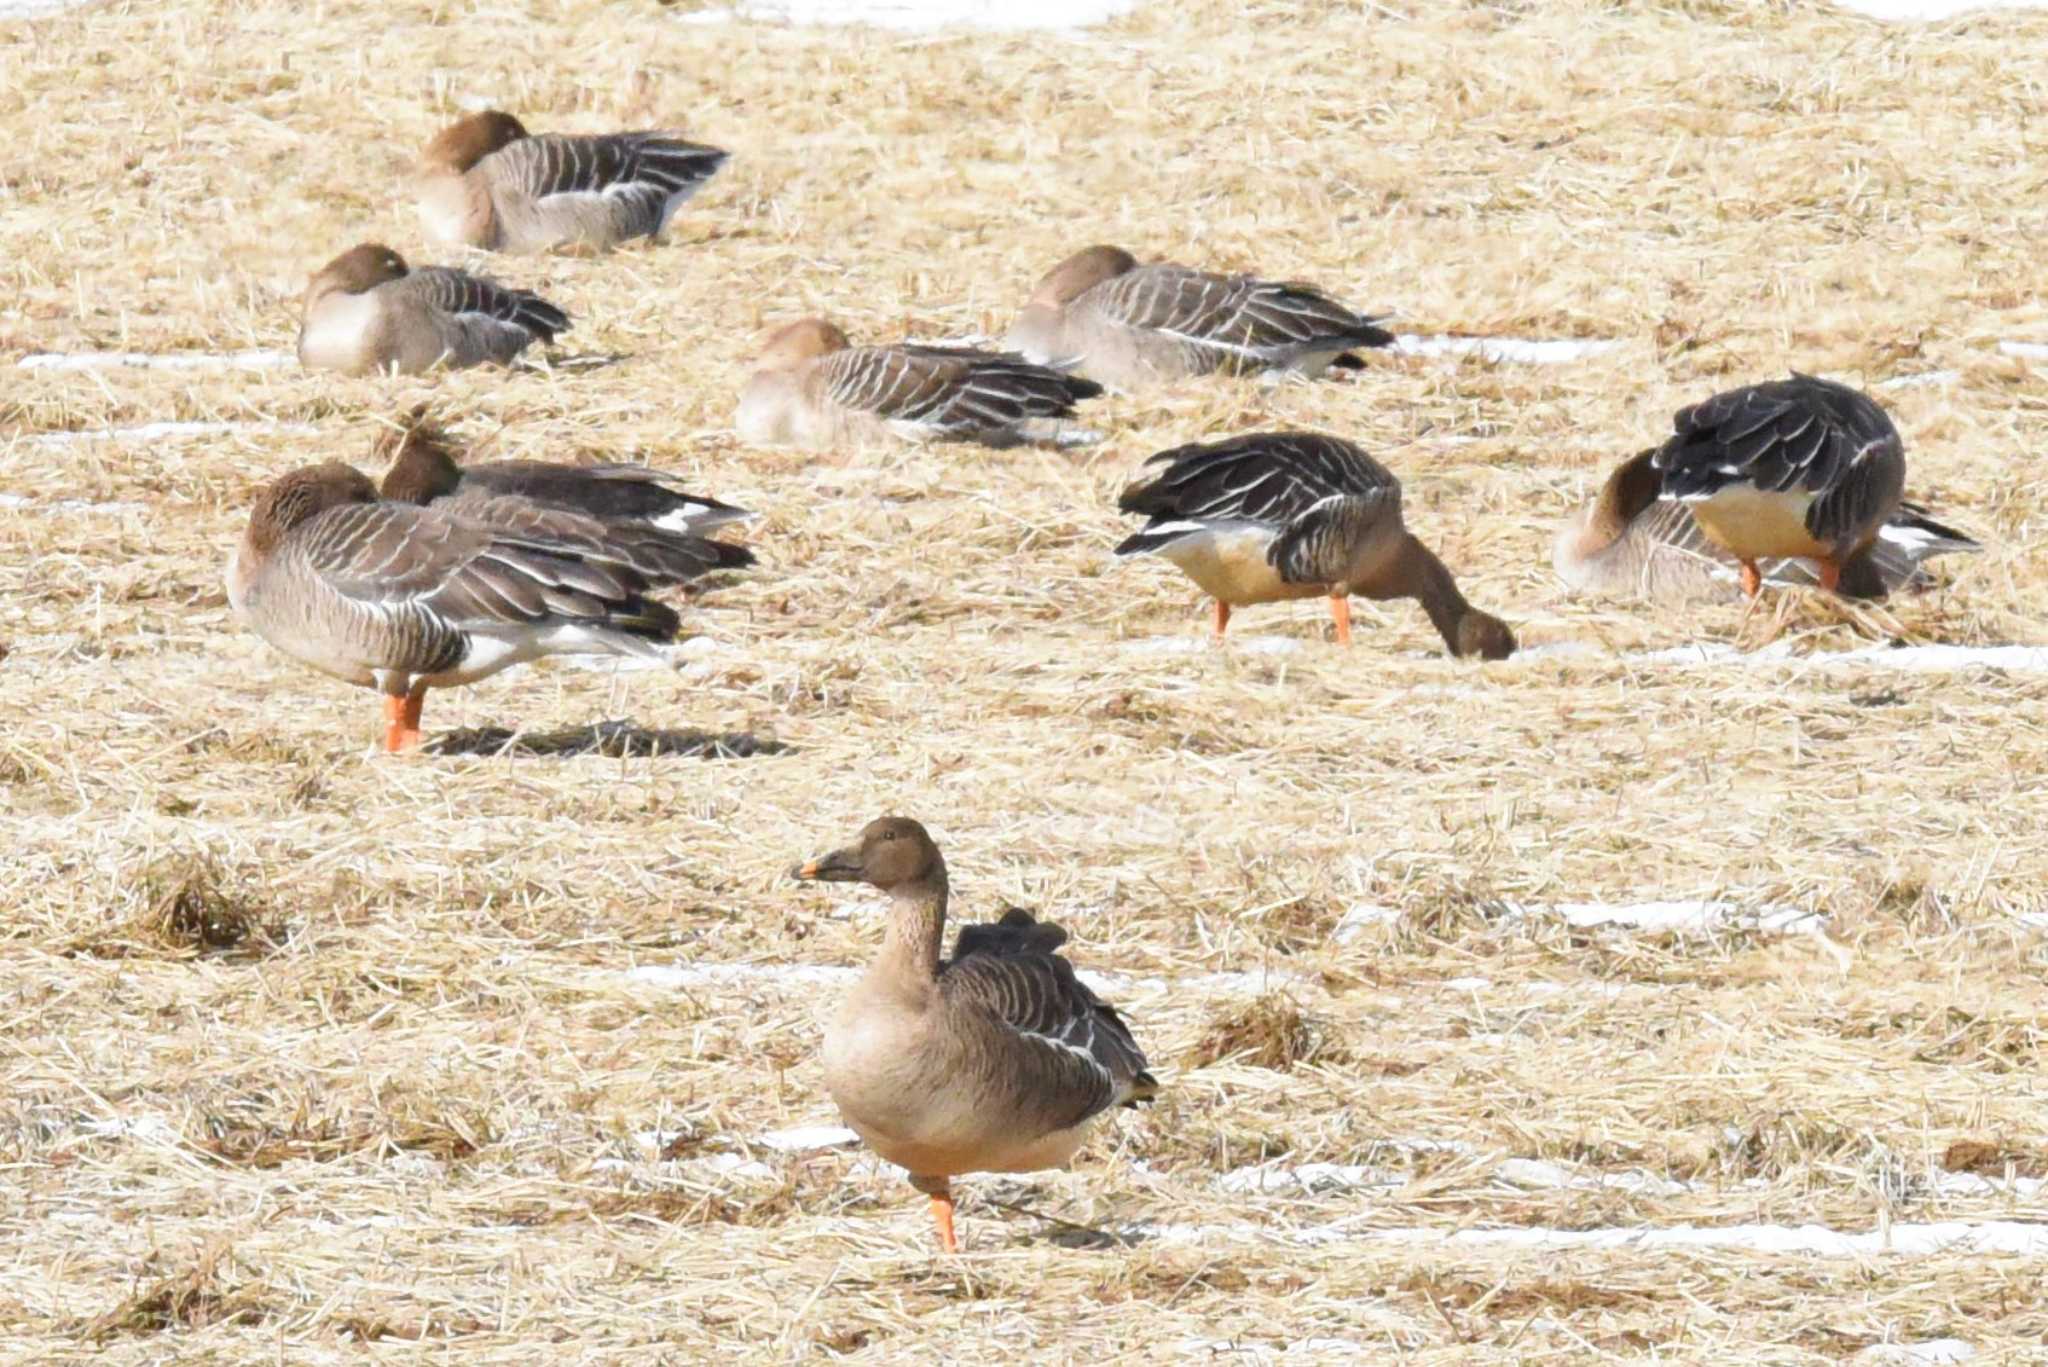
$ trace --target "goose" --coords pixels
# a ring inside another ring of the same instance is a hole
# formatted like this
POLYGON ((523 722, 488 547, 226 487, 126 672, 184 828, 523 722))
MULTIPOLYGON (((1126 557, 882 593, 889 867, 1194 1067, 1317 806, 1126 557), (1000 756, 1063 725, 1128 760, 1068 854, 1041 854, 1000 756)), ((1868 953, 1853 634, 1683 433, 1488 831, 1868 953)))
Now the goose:
POLYGON ((1674 420, 1675 434, 1654 452, 1649 463, 1661 477, 1661 493, 1686 505, 1706 538, 1736 559, 1744 594, 1755 599, 1763 583, 1760 560, 1793 557, 1813 561, 1821 588, 1837 591, 1846 565, 1869 550, 1902 501, 1905 467, 1902 438, 1884 410, 1867 396, 1843 384, 1793 372, 1792 378, 1736 388, 1680 410, 1674 420))
POLYGON ((637 237, 657 239, 674 215, 727 162, 728 152, 652 130, 586 136, 529 133, 518 118, 504 111, 490 110, 463 117, 436 135, 419 154, 414 193, 427 234, 440 244, 514 253, 540 252, 562 244, 606 250, 637 237))
POLYGON ((1214 599, 1214 638, 1223 639, 1233 607, 1326 594, 1339 644, 1350 644, 1349 594, 1380 600, 1409 597, 1419 600, 1454 656, 1504 660, 1517 648, 1514 635, 1502 620, 1470 606, 1442 561, 1404 527, 1399 479, 1351 442, 1320 434, 1288 432, 1255 434, 1168 449, 1147 459, 1153 477, 1127 488, 1118 502, 1122 511, 1147 517, 1147 525, 1115 547, 1115 555, 1159 554, 1170 561, 1214 599))
POLYGON ((1329 367, 1362 368, 1352 349, 1390 346, 1395 337, 1377 325, 1384 319, 1363 315, 1306 284, 1206 272, 1168 263, 1142 265, 1121 248, 1097 245, 1068 257, 1044 276, 1007 335, 1006 344, 1030 361, 1062 367, 1123 390, 1215 372, 1287 371, 1314 378, 1329 367))
POLYGON ((951 959, 940 959, 949 892, 946 863, 925 827, 910 818, 884 817, 868 823, 854 844, 810 860, 792 871, 797 879, 866 883, 888 893, 892 903, 881 952, 859 978, 825 1032, 824 1083, 847 1123, 881 1158, 906 1170, 913 1188, 928 1195, 943 1251, 958 1251, 950 1179, 969 1172, 1030 1172, 1064 1165, 1082 1144, 1091 1123, 1113 1109, 1151 1100, 1160 1087, 1121 1015, 1078 980, 1071 964, 1057 952, 1068 933, 1013 907, 996 923, 961 926, 951 959))
POLYGON ((306 295, 297 351, 301 365, 360 374, 378 371, 420 373, 439 363, 457 369, 489 362, 508 363, 536 339, 547 344, 571 325, 566 314, 537 295, 446 267, 410 268, 400 254, 380 244, 365 243, 339 255, 312 276, 306 295))
MULTIPOLYGON (((1571 590, 1668 602, 1708 600, 1729 595, 1737 581, 1738 561, 1705 535, 1688 504, 1662 497, 1662 478, 1653 466, 1654 447, 1617 466, 1604 483, 1599 495, 1566 519, 1553 540, 1552 558, 1555 570, 1571 590)), ((1980 542, 1935 520, 1923 505, 1903 501, 1879 528, 1874 542, 1842 564, 1836 592, 1850 598, 1881 598, 1898 591, 1924 589, 1933 582, 1923 563, 1937 554, 1981 552, 1980 542)), ((1794 558, 1759 561, 1758 568, 1763 583, 1782 586, 1817 586, 1820 577, 1813 561, 1794 558)))
POLYGON ((680 625, 676 612, 646 594, 702 572, 702 556, 657 545, 623 544, 590 519, 566 520, 526 533, 496 529, 442 509, 381 501, 368 477, 345 463, 332 461, 286 473, 260 491, 225 576, 232 611, 274 647, 304 665, 384 695, 386 749, 396 752, 419 744, 421 711, 427 689, 467 684, 547 654, 606 652, 670 663, 657 646, 674 638, 680 625))
MULTIPOLYGON (((372 453, 387 463, 379 486, 386 501, 440 506, 485 522, 522 508, 551 510, 595 519, 620 533, 703 539, 719 528, 754 517, 751 511, 685 490, 672 475, 644 465, 621 463, 574 465, 526 460, 457 464, 454 441, 422 404, 405 419, 379 436, 372 453)), ((705 553, 719 558, 713 568, 742 568, 755 559, 744 547, 706 539, 705 553)))
POLYGON ((756 372, 743 388, 736 417, 739 433, 747 442, 812 447, 867 445, 896 439, 973 441, 993 446, 1073 440, 1086 436, 1069 425, 1078 402, 1101 395, 1101 386, 1005 353, 915 344, 852 346, 844 332, 823 318, 807 318, 779 328, 765 340, 756 372))

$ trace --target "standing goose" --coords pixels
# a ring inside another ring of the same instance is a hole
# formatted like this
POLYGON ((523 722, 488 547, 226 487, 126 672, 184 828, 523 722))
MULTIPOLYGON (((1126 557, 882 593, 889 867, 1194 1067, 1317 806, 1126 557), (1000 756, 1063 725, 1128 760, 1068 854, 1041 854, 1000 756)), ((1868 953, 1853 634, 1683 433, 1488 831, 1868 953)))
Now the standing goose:
MULTIPOLYGON (((1568 518, 1553 542, 1553 566, 1572 590, 1677 602, 1724 598, 1737 580, 1738 561, 1704 534, 1689 505, 1662 496, 1662 477, 1654 468, 1655 447, 1616 467, 1596 498, 1568 518)), ((1933 583, 1922 562, 1938 554, 1982 551, 1978 541, 1934 520, 1924 507, 1903 501, 1880 527, 1872 544, 1843 562, 1836 591, 1848 598, 1880 598, 1903 589, 1918 590, 1933 583)), ((1764 583, 1812 587, 1820 582, 1815 562, 1794 558, 1762 560, 1757 567, 1764 583)))
POLYGON ((1729 390, 1678 412, 1674 434, 1652 456, 1651 465, 1662 476, 1662 494, 1687 504, 1705 536, 1737 560, 1744 592, 1753 599, 1763 585, 1759 560, 1795 557, 1815 561, 1821 588, 1837 591, 1845 565, 1869 549, 1901 503, 1906 468, 1901 437, 1884 410, 1868 397, 1844 385, 1794 372, 1793 378, 1729 390))
POLYGON ((1085 434, 1070 425, 1078 402, 1101 395, 1101 386, 1005 353, 925 345, 851 346, 843 331, 822 318, 792 322, 769 335, 738 403, 737 426, 743 439, 760 444, 788 444, 815 448, 908 440, 966 440, 995 446, 1080 439, 1085 434))
POLYGON ((571 325, 565 313, 537 295, 449 268, 410 269, 398 252, 369 242, 340 255, 310 278, 297 354, 302 365, 357 374, 393 370, 411 375, 442 363, 452 368, 510 361, 535 340, 550 343, 571 325))
POLYGON ((416 201, 428 235, 441 244, 515 253, 539 252, 564 243, 605 250, 637 237, 657 239, 673 216, 728 160, 727 152, 660 132, 642 131, 590 136, 531 135, 514 115, 493 109, 465 117, 437 134, 420 154, 415 181, 416 201))
POLYGON ((685 490, 670 474, 640 464, 608 463, 581 466, 526 460, 457 464, 450 437, 420 404, 399 426, 380 435, 373 452, 388 463, 379 488, 383 499, 424 506, 431 503, 484 522, 522 505, 578 515, 610 525, 618 533, 635 532, 648 536, 701 540, 707 554, 718 558, 717 568, 741 568, 755 559, 744 547, 704 539, 717 528, 754 517, 748 510, 685 490))
POLYGON ((792 872, 800 879, 867 882, 889 894, 892 904, 882 949, 850 993, 824 1035, 824 1082, 848 1125, 885 1160, 907 1169, 913 1187, 929 1196, 943 1250, 957 1252, 949 1178, 971 1172, 1022 1172, 1062 1166, 1079 1147, 1091 1122, 1111 1109, 1152 1099, 1159 1086, 1121 1016, 1076 978, 1072 965, 1057 952, 1067 932, 1013 908, 998 923, 962 926, 950 961, 939 958, 949 894, 945 862, 925 829, 917 821, 887 816, 867 824, 855 845, 815 858, 792 872))
POLYGON ((1352 348, 1389 346, 1395 338, 1378 323, 1308 285, 1205 272, 1166 263, 1141 265, 1127 252, 1112 246, 1092 246, 1068 258, 1044 276, 1010 331, 1006 343, 1032 361, 1059 365, 1123 390, 1213 372, 1294 371, 1313 378, 1328 367, 1361 368, 1352 348))
POLYGON ((620 545, 589 521, 525 534, 488 527, 440 509, 378 501, 370 480, 345 463, 329 462, 284 474, 260 492, 227 572, 227 593, 234 612, 281 652, 321 672, 384 694, 387 750, 416 746, 426 689, 466 684, 547 654, 607 652, 669 662, 655 645, 673 639, 680 622, 673 610, 646 597, 648 590, 687 579, 704 568, 700 557, 655 547, 620 545))
POLYGON ((1148 517, 1147 525, 1115 548, 1118 556, 1156 552, 1172 562, 1215 600, 1215 637, 1222 639, 1234 606, 1327 594, 1339 644, 1351 642, 1348 595, 1355 593, 1377 600, 1412 597, 1421 603, 1454 656, 1503 660, 1515 650, 1515 637, 1502 621, 1469 605, 1443 562, 1404 527, 1399 480, 1351 442, 1317 434, 1272 432, 1174 448, 1151 456, 1145 467, 1160 467, 1151 479, 1128 488, 1118 502, 1122 511, 1148 517))

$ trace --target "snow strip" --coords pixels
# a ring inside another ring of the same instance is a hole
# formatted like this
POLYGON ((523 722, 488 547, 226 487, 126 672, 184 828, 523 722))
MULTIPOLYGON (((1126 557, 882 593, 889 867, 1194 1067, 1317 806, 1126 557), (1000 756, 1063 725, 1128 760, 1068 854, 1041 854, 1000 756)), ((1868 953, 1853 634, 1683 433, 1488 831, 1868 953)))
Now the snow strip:
POLYGON ((213 435, 249 430, 307 433, 318 430, 313 424, 251 421, 161 421, 126 427, 41 433, 25 438, 32 444, 40 446, 56 446, 104 441, 111 442, 130 442, 213 435))
POLYGON ((2048 343, 2008 340, 1997 343, 2000 354, 2026 359, 2041 359, 2048 358, 2048 343))
POLYGON ((1651 651, 1609 654, 1586 642, 1562 641, 1532 647, 1516 653, 1515 661, 1545 659, 1697 667, 1729 665, 1866 666, 1915 673, 1946 673, 1978 668, 2028 672, 2048 671, 2048 647, 2015 645, 1968 646, 1941 644, 1902 646, 1875 645, 1844 651, 1799 654, 1784 642, 1746 652, 1721 642, 1701 642, 1651 651))
POLYGON ((1873 387, 1885 391, 1934 386, 1954 382, 1960 378, 1961 371, 1945 369, 1898 376, 1875 383, 1873 387))
POLYGON ((150 505, 135 501, 120 501, 98 502, 80 499, 65 499, 46 503, 18 494, 0 493, 0 509, 38 513, 77 512, 114 516, 150 511, 150 505))
POLYGON ((1863 1258, 1887 1254, 1914 1257, 1996 1253, 2032 1258, 2048 1257, 2048 1223, 2013 1221, 1943 1221, 1926 1223, 1893 1223, 1889 1228, 1850 1233, 1819 1225, 1655 1226, 1563 1229, 1540 1226, 1458 1230, 1405 1227, 1357 1229, 1326 1225, 1287 1229, 1264 1223, 1187 1225, 1135 1222, 1122 1228, 1125 1233, 1171 1245, 1227 1243, 1323 1247, 1372 1244, 1449 1249, 1583 1250, 1651 1250, 1716 1249, 1829 1258, 1863 1258))
POLYGON ((1908 1344, 1875 1344, 1859 1352, 1851 1361, 1864 1367, 1934 1367, 1938 1364, 1962 1363, 1974 1359, 1979 1351, 1972 1345, 1958 1339, 1940 1339, 1908 1344))
POLYGON ((1012 0, 745 0, 729 8, 701 11, 683 16, 683 23, 713 24, 739 21, 799 25, 865 25, 899 31, 921 32, 950 28, 967 28, 998 31, 1075 30, 1118 18, 1134 8, 1135 0, 1042 0, 1023 6, 1012 0))
POLYGON ((1495 363, 1519 363, 1539 365, 1564 364, 1608 352, 1622 345, 1618 339, 1530 339, 1440 335, 1401 334, 1397 336, 1391 349, 1401 355, 1469 357, 1495 363))
POLYGON ((269 369, 294 363, 295 355, 281 350, 247 350, 227 353, 190 352, 186 353, 107 352, 41 353, 26 356, 17 362, 19 368, 34 370, 71 371, 128 368, 179 370, 218 369, 253 370, 269 369))
POLYGON ((46 17, 81 6, 88 0, 0 0, 0 22, 46 17))
MULTIPOLYGON (((1596 903, 1505 903, 1505 923, 1554 918, 1578 928, 1622 928, 1654 934, 1684 933, 1707 934, 1727 930, 1757 930, 1788 934, 1819 933, 1825 928, 1825 917, 1786 907, 1767 907, 1747 911, 1732 903, 1709 901, 1661 901, 1619 905, 1596 903)), ((1355 941, 1368 927, 1394 924, 1400 918, 1397 910, 1379 905, 1360 905, 1349 909, 1333 928, 1332 939, 1341 944, 1355 941)), ((1446 988, 1466 982, 1478 991, 1492 984, 1482 979, 1447 981, 1446 988)))
POLYGON ((860 1143, 858 1135, 848 1127, 835 1125, 809 1125, 762 1133, 757 1142, 777 1152, 803 1153, 848 1147, 860 1143))
POLYGON ((1972 12, 2040 9, 2048 6, 2048 0, 1837 0, 1843 8, 1880 20, 1892 22, 1939 22, 1972 12))
MULTIPOLYGON (((1219 648, 1212 637, 1206 633, 1201 635, 1185 635, 1139 638, 1118 642, 1118 649, 1123 653, 1141 655, 1199 655, 1219 648)), ((1309 644, 1300 638, 1272 636, 1234 635, 1228 638, 1228 649, 1241 653, 1277 655, 1299 653, 1309 644)))

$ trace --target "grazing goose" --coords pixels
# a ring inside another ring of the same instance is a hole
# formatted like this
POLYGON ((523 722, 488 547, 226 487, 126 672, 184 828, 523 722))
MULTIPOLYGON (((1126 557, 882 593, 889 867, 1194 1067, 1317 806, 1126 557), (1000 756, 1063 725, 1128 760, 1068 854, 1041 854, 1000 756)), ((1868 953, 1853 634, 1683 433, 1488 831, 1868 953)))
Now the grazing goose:
POLYGON ((1394 339, 1378 322, 1304 284, 1204 272, 1166 263, 1142 265, 1120 248, 1095 245, 1068 258, 1043 277, 1005 341, 1032 362, 1058 365, 1122 390, 1213 372, 1294 371, 1313 378, 1328 367, 1361 368, 1352 348, 1388 346, 1394 339))
POLYGON ((621 536, 631 533, 652 539, 667 538, 680 545, 691 542, 715 562, 706 568, 742 568, 755 562, 752 553, 741 546, 705 539, 717 528, 755 516, 747 510, 684 490, 670 474, 643 465, 606 463, 581 466, 522 460, 458 465, 452 441, 421 404, 401 425, 380 435, 373 452, 388 463, 380 485, 381 496, 388 501, 445 507, 469 518, 495 523, 522 510, 548 510, 597 520, 621 536))
POLYGON ((410 269, 402 257, 386 246, 362 244, 332 260, 310 279, 297 353, 302 365, 360 374, 376 371, 421 372, 439 363, 459 369, 487 362, 507 363, 536 339, 548 344, 571 325, 565 313, 537 295, 446 267, 410 269))
POLYGON ((1687 505, 1705 536, 1736 559, 1744 592, 1754 599, 1763 583, 1759 560, 1795 557, 1815 561, 1820 587, 1837 591, 1846 564, 1869 549, 1901 502, 1906 471, 1902 440, 1885 411, 1869 398, 1845 385, 1796 373, 1789 379, 1733 389, 1681 410, 1674 419, 1675 433, 1652 456, 1651 465, 1662 477, 1662 494, 1687 505))
MULTIPOLYGON (((1553 542, 1553 566, 1572 590, 1671 602, 1705 600, 1726 597, 1737 581, 1738 561, 1704 534, 1689 505, 1662 497, 1662 476, 1654 469, 1654 447, 1621 464, 1607 479, 1598 497, 1568 518, 1553 542)), ((1933 582, 1921 563, 1937 554, 1981 551, 1981 543, 1936 521, 1921 506, 1903 501, 1879 528, 1874 542, 1842 564, 1836 592, 1851 598, 1881 598, 1898 591, 1923 589, 1933 582)), ((1760 560, 1758 570, 1764 583, 1786 586, 1815 586, 1821 581, 1814 562, 1795 558, 1760 560)))
POLYGON ((525 534, 491 528, 438 508, 379 501, 369 479, 345 463, 329 462, 284 474, 260 492, 227 572, 227 595, 236 614, 281 652, 320 671, 384 694, 387 750, 416 745, 426 689, 466 684, 546 654, 608 652, 668 662, 655 645, 673 639, 680 622, 673 610, 645 596, 651 589, 682 581, 702 570, 701 557, 616 543, 595 523, 525 534))
POLYGON ((882 1158, 906 1169, 913 1187, 929 1196, 943 1250, 957 1252, 949 1178, 968 1172, 1030 1172, 1065 1164, 1083 1141, 1090 1122, 1113 1108, 1152 1099, 1159 1086, 1121 1016, 1076 978, 1072 965, 1055 951, 1068 939, 1065 931, 1013 908, 998 923, 962 926, 950 961, 939 958, 949 895, 945 861, 923 826, 908 818, 884 817, 866 825, 857 844, 813 859, 792 872, 800 879, 867 882, 889 894, 892 904, 882 949, 847 997, 824 1037, 825 1086, 848 1124, 882 1158))
POLYGON ((428 235, 441 244, 515 253, 544 251, 561 243, 604 250, 637 237, 657 239, 673 216, 728 160, 727 152, 650 130, 591 136, 531 135, 514 115, 493 110, 467 116, 437 134, 420 154, 415 181, 416 201, 428 235))
POLYGON ((1419 600, 1454 656, 1503 660, 1515 650, 1515 638, 1504 622, 1468 604, 1444 563, 1404 527, 1398 478, 1359 448, 1338 438, 1306 433, 1253 434, 1162 451, 1145 462, 1158 473, 1123 492, 1119 508, 1149 518, 1147 525, 1115 548, 1118 556, 1157 552, 1173 563, 1215 600, 1215 637, 1222 639, 1234 606, 1327 594, 1339 644, 1350 644, 1349 594, 1380 600, 1409 597, 1419 600))
POLYGON ((852 346, 839 327, 813 317, 784 326, 766 338, 756 372, 741 391, 737 429, 748 442, 821 447, 870 444, 895 438, 975 441, 994 446, 1079 439, 1083 434, 1069 425, 1077 402, 1101 395, 1101 386, 1008 354, 926 345, 852 346))

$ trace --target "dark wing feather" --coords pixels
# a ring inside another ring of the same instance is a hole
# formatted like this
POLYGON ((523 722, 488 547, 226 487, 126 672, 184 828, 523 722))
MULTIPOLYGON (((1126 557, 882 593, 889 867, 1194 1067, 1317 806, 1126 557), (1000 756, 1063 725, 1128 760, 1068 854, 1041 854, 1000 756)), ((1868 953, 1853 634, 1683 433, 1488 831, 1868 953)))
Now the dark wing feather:
POLYGON ((744 547, 681 533, 672 533, 638 523, 608 521, 518 495, 479 496, 458 492, 456 499, 446 505, 463 518, 488 526, 502 542, 513 542, 547 550, 567 549, 586 559, 628 569, 648 588, 681 584, 716 570, 742 568, 755 562, 753 554, 744 547))
POLYGON ((647 524, 667 531, 699 534, 754 516, 748 510, 688 491, 671 474, 638 464, 565 465, 538 461, 506 461, 463 467, 456 496, 458 503, 477 498, 511 496, 609 521, 647 524))
POLYGON ((1048 1092, 1072 1097, 1074 1113, 1063 1122, 1072 1125, 1114 1105, 1149 1099, 1158 1088, 1142 1052, 1119 1014, 1078 980, 1070 963, 1054 951, 1067 937, 1061 928, 1036 921, 1029 913, 1012 907, 997 924, 961 928, 954 958, 941 967, 940 987, 950 1000, 972 1004, 990 1014, 1008 1029, 1048 1046, 1032 1055, 1036 1064, 1050 1072, 1048 1092))
POLYGON ((1152 265, 1130 271, 1102 283, 1089 292, 1089 307, 1125 326, 1168 334, 1192 346, 1217 353, 1218 365, 1233 361, 1254 367, 1286 363, 1301 354, 1357 346, 1386 346, 1394 336, 1377 325, 1378 319, 1363 315, 1306 284, 1207 273, 1169 265, 1152 265))
POLYGON ((1807 516, 1807 526, 1820 540, 1838 541, 1882 519, 1897 499, 1904 475, 1902 438, 1877 403, 1845 385, 1797 374, 1793 378, 1723 392, 1677 413, 1674 434, 1657 453, 1653 463, 1663 475, 1665 495, 1681 499, 1706 498, 1733 484, 1747 484, 1766 492, 1802 491, 1816 496, 1807 516))
POLYGON ((504 176, 538 201, 556 195, 603 194, 647 199, 650 212, 656 212, 669 197, 693 192, 718 171, 729 157, 724 150, 685 141, 662 132, 643 131, 594 136, 542 135, 520 139, 495 154, 505 159, 504 176))
POLYGON ((672 636, 680 622, 672 611, 643 597, 647 582, 628 564, 589 555, 567 542, 508 535, 436 508, 392 503, 365 503, 332 508, 313 519, 289 543, 304 568, 342 597, 385 610, 419 610, 458 630, 555 620, 609 626, 660 639, 672 636))
POLYGON ((545 343, 552 343, 558 333, 568 330, 571 324, 565 312, 533 293, 500 285, 494 281, 451 268, 431 267, 411 271, 405 281, 432 305, 451 314, 475 314, 517 327, 545 343))
POLYGON ((1145 468, 1162 467, 1151 480, 1128 488, 1119 500, 1120 510, 1167 521, 1250 522, 1281 529, 1329 498, 1353 496, 1379 502, 1399 498, 1399 483, 1392 473, 1353 444, 1332 437, 1303 433, 1251 434, 1214 443, 1177 447, 1149 457, 1145 468))
POLYGON ((835 404, 892 420, 928 426, 949 434, 978 435, 1005 432, 1033 418, 1072 418, 1078 400, 1102 393, 1099 386, 1057 370, 1033 365, 1012 354, 916 346, 848 348, 832 354, 823 361, 827 393, 835 404))

